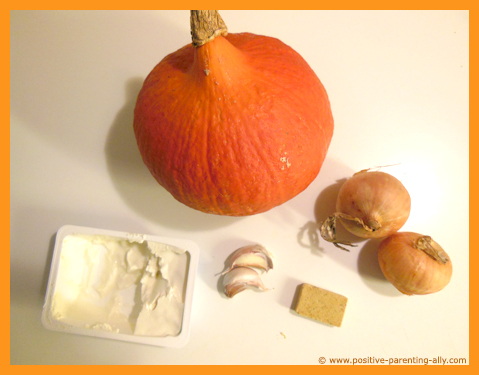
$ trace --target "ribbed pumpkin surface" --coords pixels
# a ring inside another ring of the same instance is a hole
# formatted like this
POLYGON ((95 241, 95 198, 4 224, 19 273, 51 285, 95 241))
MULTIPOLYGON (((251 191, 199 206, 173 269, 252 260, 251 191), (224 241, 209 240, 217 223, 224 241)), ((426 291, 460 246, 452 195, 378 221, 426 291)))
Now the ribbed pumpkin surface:
POLYGON ((300 55, 277 39, 247 33, 223 35, 198 48, 188 45, 163 59, 148 76, 139 95, 135 109, 134 130, 143 160, 157 181, 179 201, 195 209, 208 213, 237 216, 250 215, 266 211, 287 201, 303 191, 316 177, 325 158, 333 133, 333 120, 327 95, 319 79, 300 55))

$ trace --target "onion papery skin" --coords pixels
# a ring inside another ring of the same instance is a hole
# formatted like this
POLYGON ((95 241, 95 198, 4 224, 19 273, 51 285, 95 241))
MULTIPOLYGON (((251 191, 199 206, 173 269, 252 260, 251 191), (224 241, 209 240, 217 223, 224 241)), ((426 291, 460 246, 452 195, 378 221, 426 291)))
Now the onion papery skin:
MULTIPOLYGON (((379 265, 386 279, 398 289, 402 293, 408 295, 423 295, 437 292, 441 290, 449 283, 452 276, 452 263, 448 255, 444 252, 447 257, 448 261, 444 264, 434 259, 423 251, 414 247, 414 245, 418 239, 425 236, 412 232, 398 232, 388 237, 382 241, 379 247, 378 256, 379 265)), ((438 244, 434 242, 435 246, 439 246, 438 244)))
POLYGON ((348 231, 357 236, 363 238, 381 238, 386 237, 398 231, 406 222, 409 217, 411 206, 411 199, 407 190, 399 180, 391 175, 383 172, 371 171, 362 171, 355 174, 342 185, 338 194, 336 209, 337 213, 359 219, 372 230, 365 229, 364 226, 354 221, 345 219, 340 216, 341 222, 348 231))

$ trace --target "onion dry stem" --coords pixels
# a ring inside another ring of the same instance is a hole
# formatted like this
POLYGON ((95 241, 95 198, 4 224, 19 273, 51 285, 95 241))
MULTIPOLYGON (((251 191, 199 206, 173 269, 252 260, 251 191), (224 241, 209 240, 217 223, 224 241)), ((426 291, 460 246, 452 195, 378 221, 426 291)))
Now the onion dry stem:
POLYGON ((423 251, 431 257, 438 262, 442 264, 446 264, 449 260, 449 259, 445 251, 438 245, 434 242, 430 236, 422 236, 417 239, 414 244, 413 247, 419 250, 423 251), (436 244, 436 246, 433 245, 436 244))

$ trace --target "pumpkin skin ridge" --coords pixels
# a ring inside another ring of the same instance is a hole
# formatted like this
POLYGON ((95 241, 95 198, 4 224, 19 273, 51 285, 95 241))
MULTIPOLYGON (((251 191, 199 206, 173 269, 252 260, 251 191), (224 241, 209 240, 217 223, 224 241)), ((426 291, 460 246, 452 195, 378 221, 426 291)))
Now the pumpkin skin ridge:
MULTIPOLYGON (((268 37, 262 37, 267 38, 277 44, 282 48, 287 47, 286 52, 290 55, 289 58, 292 59, 296 59, 301 68, 305 68, 309 70, 309 79, 314 80, 320 85, 324 94, 327 94, 322 86, 320 81, 317 77, 314 72, 307 63, 298 53, 277 39, 268 37)), ((271 79, 267 79, 263 74, 256 74, 256 80, 264 82, 268 84, 268 86, 274 85, 280 87, 285 91, 289 90, 289 88, 284 88, 284 87, 279 80, 271 79)), ((318 124, 317 124, 322 133, 324 138, 330 140, 332 136, 332 132, 326 135, 322 127, 318 124)), ((315 176, 320 171, 321 162, 316 173, 315 171, 315 176)), ((263 53, 264 49, 257 48, 259 52, 263 53)), ((327 104, 327 109, 330 110, 329 101, 325 104, 327 104)), ((285 70, 286 75, 291 70, 285 70)), ((324 159, 325 153, 322 153, 322 159, 324 159)), ((297 77, 293 77, 293 81, 297 79, 297 77)), ((253 38, 257 36, 251 35, 253 38)), ((274 61, 276 59, 270 59, 274 61)))
MULTIPOLYGON (((281 155, 277 144, 270 145, 264 150, 262 134, 268 130, 261 130, 248 134, 246 147, 240 138, 242 134, 250 129, 248 122, 242 117, 246 109, 240 110, 239 119, 235 122, 234 115, 235 107, 231 108, 235 96, 241 89, 236 89, 227 97, 221 97, 221 87, 228 88, 229 81, 226 79, 220 80, 219 76, 234 77, 236 73, 230 68, 226 73, 212 69, 207 77, 203 71, 191 65, 191 60, 187 63, 182 61, 182 65, 171 69, 182 72, 183 78, 174 78, 183 82, 175 84, 177 89, 185 85, 185 81, 194 82, 194 89, 187 88, 185 92, 193 92, 201 97, 205 98, 206 103, 200 103, 193 107, 189 106, 193 115, 202 118, 206 118, 208 109, 199 107, 211 105, 214 110, 214 102, 215 96, 227 101, 231 106, 221 107, 224 113, 214 115, 214 119, 218 117, 220 124, 212 123, 217 120, 203 121, 206 125, 202 135, 191 131, 190 127, 195 119, 188 120, 180 127, 171 125, 164 115, 159 116, 166 120, 166 125, 181 144, 175 149, 171 145, 166 147, 177 162, 169 162, 165 152, 158 152, 159 155, 153 156, 150 135, 142 134, 147 128, 142 124, 147 121, 165 124, 163 120, 158 121, 158 116, 153 115, 146 119, 142 109, 143 96, 148 91, 148 87, 162 81, 155 72, 150 74, 145 82, 145 91, 140 92, 138 110, 135 108, 135 131, 140 149, 145 148, 150 152, 142 152, 143 159, 157 181, 169 191, 178 200, 193 208, 206 212, 237 216, 249 215, 266 211, 297 195, 311 183, 319 172, 331 139, 326 139, 325 134, 332 134, 332 115, 327 116, 322 127, 319 120, 314 126, 318 125, 315 138, 327 146, 322 149, 318 148, 308 157, 302 162, 301 167, 309 172, 306 181, 291 183, 287 189, 283 189, 274 184, 283 184, 287 182, 293 170, 288 167, 281 171, 283 165, 279 162, 281 155), (244 129, 227 130, 228 134, 232 134, 237 137, 226 139, 229 144, 236 142, 235 149, 233 153, 236 157, 229 160, 213 160, 216 158, 231 157, 231 152, 221 151, 218 155, 218 144, 214 143, 225 139, 216 135, 223 119, 230 121, 233 116, 233 125, 244 129), (195 90, 204 78, 208 79, 217 78, 219 84, 211 87, 207 86, 206 94, 195 90), (200 142, 202 147, 195 146, 195 150, 191 160, 201 164, 197 170, 187 162, 183 162, 185 152, 190 154, 190 146, 200 142), (248 152, 255 153, 250 159, 260 159, 246 171, 241 168, 249 163, 240 160, 248 152), (229 163, 238 164, 240 167, 227 171, 217 171, 229 163), (235 184, 234 193, 227 197, 230 184, 235 184), (241 181, 249 172, 252 176, 249 181, 241 181), (228 183, 218 185, 217 180, 225 179, 228 183), (277 160, 272 160, 270 154, 277 152, 277 160), (262 190, 271 191, 275 191, 273 197, 262 190), (258 165, 262 169, 260 174, 254 170, 258 165), (325 129, 329 125, 331 129, 328 133, 325 129), (195 176, 192 182, 190 176, 195 176), (241 151, 242 146, 247 149, 241 151), (316 164, 312 168, 309 164, 316 164), (315 158, 321 159, 313 162, 315 158), (255 181, 259 179, 264 181, 255 181), (284 192, 289 189, 288 193, 284 192)), ((183 99, 166 100, 175 103, 167 108, 177 115, 185 110, 185 106, 188 102, 187 95, 183 93, 183 99)), ((164 140, 167 130, 155 131, 155 138, 152 144, 169 144, 164 140)), ((249 66, 245 71, 252 75, 258 82, 263 82, 259 73, 249 66)), ((159 65, 169 63, 175 63, 175 59, 180 59, 173 54, 168 55, 159 65)), ((183 55, 195 56, 191 46, 186 46, 175 53, 183 50, 183 55)), ((270 115, 266 115, 265 122, 253 119, 257 126, 268 127, 267 120, 270 115)), ((325 91, 316 75, 311 69, 311 76, 319 83, 320 89, 325 91)), ((321 107, 329 107, 329 102, 326 95, 326 101, 322 98, 321 107)), ((247 55, 244 60, 247 64, 253 60, 245 51, 240 52, 247 55)), ((312 127, 311 123, 303 123, 303 128, 312 127)), ((262 37, 251 34, 251 40, 262 37)), ((285 132, 288 124, 281 123, 285 132)), ((297 170, 296 174, 301 175, 304 171, 297 170)), ((232 35, 233 40, 237 37, 230 33, 225 39, 232 35)), ((292 50, 288 54, 293 55, 298 53, 292 50)), ((287 141, 294 145, 296 140, 287 141)), ((207 67, 214 68, 216 64, 212 64, 207 67)), ((248 82, 244 80, 242 85, 246 86, 248 82)), ((236 103, 238 108, 243 103, 236 103)), ((274 106, 278 104, 265 102, 274 106)), ((273 80, 273 84, 281 85, 273 80)), ((247 41, 241 45, 251 43, 247 41)), ((250 99, 254 105, 254 99, 250 99)), ((262 48, 255 46, 258 50, 262 48)), ((264 112, 259 114, 265 116, 264 112)))
MULTIPOLYGON (((248 137, 236 137, 242 139, 242 140, 235 149, 244 149, 249 150, 248 153, 254 153, 254 157, 260 160, 262 160, 261 165, 269 164, 268 168, 263 168, 267 173, 269 177, 265 180, 274 181, 274 176, 271 172, 273 167, 272 162, 267 163, 269 158, 262 151, 262 141, 254 134, 249 134, 248 137), (245 140, 248 140, 247 144, 245 140), (249 145, 252 144, 253 146, 249 145)), ((239 173, 231 177, 231 179, 241 181, 244 177, 239 173)), ((244 197, 239 199, 241 201, 247 201, 251 199, 247 197, 252 195, 251 191, 250 193, 245 192, 244 197)), ((245 125, 240 123, 241 129, 241 133, 246 129, 245 125)), ((218 87, 221 88, 223 83, 219 78, 220 83, 219 83, 218 87)), ((207 163, 210 167, 210 175, 214 175, 211 171, 211 164, 207 163)), ((249 212, 248 208, 243 206, 242 209, 246 208, 249 212)), ((213 71, 209 73, 213 76, 213 71)), ((214 177, 210 180, 216 180, 214 177)), ((275 182, 270 182, 270 185, 274 183, 275 182)), ((269 186, 266 190, 270 190, 269 186)), ((207 158, 208 161, 212 158, 207 158)), ((238 169, 239 172, 243 169, 238 169)))
MULTIPOLYGON (((209 68, 209 73, 208 78, 214 79, 217 86, 207 86, 204 88, 211 96, 214 100, 207 100, 208 103, 213 103, 215 98, 226 99, 222 91, 222 87, 226 86, 228 90, 231 86, 231 71, 228 71, 226 75, 222 70, 222 66, 218 66, 215 62, 210 59, 208 63, 203 66, 197 67, 196 72, 204 72, 204 68, 209 68)), ((219 179, 221 179, 216 172, 210 161, 213 157, 209 156, 215 153, 215 151, 211 151, 211 142, 209 142, 210 136, 210 124, 205 122, 206 126, 205 127, 206 140, 205 144, 203 165, 209 166, 208 167, 209 184, 216 186, 219 179)), ((220 214, 228 214, 227 211, 223 211, 217 203, 218 201, 216 198, 220 197, 227 201, 224 205, 229 206, 236 200, 230 200, 231 196, 228 192, 223 192, 224 188, 219 188, 218 195, 210 194, 211 204, 216 207, 219 207, 220 214)), ((215 45, 211 44, 208 46, 199 47, 198 52, 194 57, 199 59, 194 63, 201 64, 208 60, 203 57, 198 57, 202 52, 206 52, 208 55, 208 48, 215 45)), ((241 59, 242 55, 236 54, 234 59, 241 59)), ((241 180, 241 176, 237 177, 228 178, 230 179, 241 180)), ((245 209, 249 212, 253 211, 245 207, 241 207, 241 209, 245 209)), ((223 111, 221 111, 219 117, 223 117, 223 111)), ((200 77, 204 79, 204 76, 200 73, 200 77)), ((214 107, 212 111, 219 109, 214 107)), ((243 197, 240 201, 246 201, 243 197)), ((223 55, 221 59, 225 59, 223 55)), ((210 113, 210 118, 213 116, 210 113)), ((237 146, 236 149, 241 147, 237 146)), ((216 133, 214 130, 212 133, 216 133)))
MULTIPOLYGON (((284 173, 291 171, 290 166, 285 167, 285 163, 293 165, 296 164, 294 158, 292 161, 286 151, 281 150, 287 150, 288 146, 283 147, 280 147, 281 151, 278 152, 278 160, 285 159, 284 163, 277 162, 277 168, 282 169, 284 173)), ((262 82, 270 86, 280 87, 284 91, 288 91, 288 88, 285 88, 279 81, 275 80, 267 79, 261 75, 257 75, 257 80, 262 82)), ((329 139, 329 143, 332 136, 332 134, 325 136, 325 133, 319 123, 313 124, 317 126, 323 137, 317 137, 317 142, 320 143, 322 139, 329 139)), ((314 166, 314 171, 310 179, 313 180, 319 172, 323 162, 318 163, 318 165, 314 166)), ((294 92, 289 95, 289 99, 294 97, 294 101, 302 102, 299 92, 294 92)), ((300 126, 306 129, 312 125, 310 121, 308 124, 301 124, 301 121, 295 124, 300 126)), ((309 186, 309 184, 301 189, 298 189, 298 194, 309 186)), ((320 160, 324 160, 325 153, 321 153, 320 160)), ((306 144, 308 142, 297 142, 302 143, 306 144)), ((317 79, 317 78, 313 73, 313 77, 317 79)), ((290 114, 294 117, 294 112, 290 114)), ((305 159, 306 161, 310 161, 310 159, 305 159)), ((290 106, 294 108, 294 105, 290 106)), ((300 156, 298 159, 302 159, 300 156)))

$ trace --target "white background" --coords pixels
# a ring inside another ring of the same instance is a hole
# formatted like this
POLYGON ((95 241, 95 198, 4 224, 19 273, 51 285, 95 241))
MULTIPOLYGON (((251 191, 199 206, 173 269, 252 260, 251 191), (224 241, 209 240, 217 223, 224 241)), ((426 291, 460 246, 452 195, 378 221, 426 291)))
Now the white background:
POLYGON ((333 358, 469 358, 469 199, 469 96, 469 11, 220 11, 231 32, 249 32, 277 37, 300 53, 319 76, 329 94, 335 120, 335 132, 328 156, 317 179, 300 196, 266 213, 246 218, 223 217, 199 213, 175 201, 150 175, 137 150, 132 127, 132 111, 144 77, 163 57, 189 43, 189 11, 11 11, 11 364, 318 364, 318 357, 333 358), (53 332, 42 327, 40 319, 56 231, 64 224, 70 224, 188 239, 198 243, 201 253, 194 299, 190 342, 183 349, 169 349, 53 332), (334 211, 335 196, 342 181, 361 169, 398 163, 384 170, 400 178, 412 196, 412 214, 403 229, 430 235, 449 253, 455 268, 451 282, 441 293, 425 296, 404 297, 383 278, 376 259, 377 241, 362 242, 348 254, 317 238, 316 224, 334 211), (259 242, 275 254, 275 269, 263 277, 264 283, 275 290, 264 293, 246 291, 229 300, 220 294, 215 274, 223 270, 224 260, 235 248, 259 242), (303 281, 345 295, 349 300, 342 328, 331 327, 295 315, 290 308, 296 288, 303 281))

